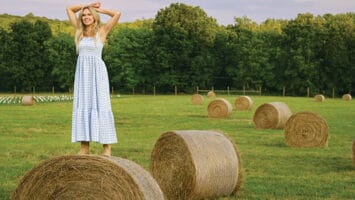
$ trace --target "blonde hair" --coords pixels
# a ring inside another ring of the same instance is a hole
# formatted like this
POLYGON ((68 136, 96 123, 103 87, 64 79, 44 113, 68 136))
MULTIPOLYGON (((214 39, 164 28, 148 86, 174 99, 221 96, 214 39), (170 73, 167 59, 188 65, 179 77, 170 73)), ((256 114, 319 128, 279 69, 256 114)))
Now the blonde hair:
MULTIPOLYGON (((75 38, 75 42, 77 51, 78 51, 78 47, 79 43, 83 37, 84 35, 84 31, 86 30, 86 26, 84 24, 82 19, 83 13, 84 10, 87 9, 90 11, 94 19, 94 22, 92 30, 90 34, 90 35, 95 36, 96 34, 99 30, 101 23, 100 16, 95 9, 90 6, 85 6, 80 10, 78 20, 79 28, 80 29, 76 30, 75 38)), ((95 41, 96 44, 96 37, 94 37, 95 41)))

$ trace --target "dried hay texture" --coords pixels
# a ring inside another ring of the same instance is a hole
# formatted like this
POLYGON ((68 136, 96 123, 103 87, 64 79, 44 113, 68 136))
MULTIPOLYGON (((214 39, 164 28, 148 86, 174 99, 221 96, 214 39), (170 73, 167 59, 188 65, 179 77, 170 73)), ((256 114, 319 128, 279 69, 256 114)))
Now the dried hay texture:
POLYGON ((197 105, 201 105, 203 103, 204 99, 205 98, 201 95, 199 94, 196 94, 192 95, 192 96, 191 100, 193 104, 197 105))
POLYGON ((149 173, 136 163, 128 160, 116 157, 72 155, 68 155, 55 158, 45 161, 26 173, 12 195, 12 200, 31 199, 107 199, 118 199, 163 200, 164 196, 159 186, 149 173))
POLYGON ((22 105, 24 105, 31 106, 35 104, 35 100, 33 96, 23 96, 22 99, 22 105))
POLYGON ((319 95, 321 94, 317 95, 314 97, 316 102, 321 102, 325 101, 325 96, 323 95, 319 95))
POLYGON ((242 184, 242 170, 241 159, 236 146, 234 142, 223 133, 214 131, 190 130, 180 130, 178 131, 171 131, 163 133, 158 140, 155 145, 151 155, 150 169, 153 176, 157 181, 165 195, 165 198, 169 200, 214 198, 234 194, 238 192, 242 184))
POLYGON ((326 121, 322 117, 315 113, 307 111, 303 111, 292 115, 286 124, 284 132, 285 134, 285 140, 288 145, 292 147, 328 147, 328 126, 326 121))
POLYGON ((208 113, 208 117, 213 118, 223 118, 228 117, 231 113, 233 109, 233 108, 230 102, 225 99, 221 98, 219 98, 210 102, 207 108, 208 113))
POLYGON ((215 92, 214 91, 210 91, 207 93, 207 97, 210 98, 215 98, 216 96, 215 92))
POLYGON ((258 107, 254 114, 253 119, 254 124, 255 122, 256 128, 263 129, 283 129, 287 121, 292 114, 291 110, 289 108, 286 103, 280 102, 271 102, 269 103, 265 103, 258 107))
POLYGON ((342 97, 342 98, 344 101, 348 101, 352 100, 352 98, 351 94, 344 94, 342 97))
POLYGON ((252 108, 253 104, 253 103, 252 99, 248 96, 242 96, 238 97, 235 101, 235 106, 236 110, 240 111, 249 110, 252 108))
POLYGON ((352 157, 353 165, 355 168, 355 138, 352 143, 352 157))

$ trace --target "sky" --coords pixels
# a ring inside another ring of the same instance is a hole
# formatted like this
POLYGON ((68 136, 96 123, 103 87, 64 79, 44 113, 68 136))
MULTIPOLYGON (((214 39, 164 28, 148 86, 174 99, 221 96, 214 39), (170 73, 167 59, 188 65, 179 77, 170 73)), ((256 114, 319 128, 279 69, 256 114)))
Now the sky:
MULTIPOLYGON (((219 24, 223 25, 234 24, 234 17, 246 17, 260 24, 268 18, 277 19, 286 19, 288 20, 296 18, 298 13, 311 13, 314 15, 322 15, 329 13, 334 15, 340 13, 355 12, 355 0, 185 0, 179 1, 175 0, 100 0, 103 8, 118 10, 122 13, 120 22, 132 22, 136 20, 154 18, 158 11, 167 7, 172 3, 184 3, 193 6, 198 6, 206 12, 208 16, 215 18, 219 24)), ((66 5, 79 4, 88 4, 94 1, 82 0, 0 0, 0 14, 7 14, 23 16, 31 12, 36 16, 43 16, 52 19, 67 20, 65 9, 66 5)), ((103 21, 108 20, 104 16, 103 21)))

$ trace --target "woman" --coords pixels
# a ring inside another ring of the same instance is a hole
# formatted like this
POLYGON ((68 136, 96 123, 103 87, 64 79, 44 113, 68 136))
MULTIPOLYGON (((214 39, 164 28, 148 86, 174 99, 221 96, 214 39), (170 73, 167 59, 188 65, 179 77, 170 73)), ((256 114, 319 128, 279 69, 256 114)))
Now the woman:
POLYGON ((68 6, 66 10, 70 21, 75 29, 75 40, 78 56, 75 75, 74 88, 74 97, 72 119, 72 142, 81 142, 80 154, 89 154, 89 142, 92 141, 103 144, 103 155, 111 156, 111 143, 117 143, 117 139, 110 99, 109 84, 106 66, 102 58, 102 49, 107 35, 117 23, 120 17, 121 13, 117 11, 102 9, 100 2, 96 2, 89 5, 78 5, 68 6), (101 26, 100 21, 100 17, 98 13, 109 15, 111 17, 106 24, 101 26), (79 18, 75 15, 79 11, 79 18))

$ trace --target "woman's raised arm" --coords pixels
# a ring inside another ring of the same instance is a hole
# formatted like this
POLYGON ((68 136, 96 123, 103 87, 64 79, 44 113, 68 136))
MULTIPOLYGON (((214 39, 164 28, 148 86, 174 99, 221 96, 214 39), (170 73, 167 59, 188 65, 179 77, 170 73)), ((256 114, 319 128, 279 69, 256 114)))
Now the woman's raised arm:
POLYGON ((102 28, 100 33, 104 35, 105 38, 107 34, 108 34, 117 23, 121 15, 121 12, 117 11, 109 10, 108 9, 96 8, 96 11, 103 14, 109 15, 111 17, 108 21, 102 28))

